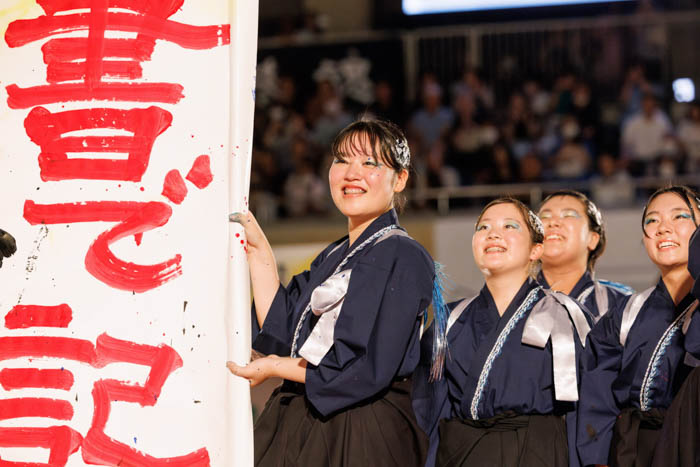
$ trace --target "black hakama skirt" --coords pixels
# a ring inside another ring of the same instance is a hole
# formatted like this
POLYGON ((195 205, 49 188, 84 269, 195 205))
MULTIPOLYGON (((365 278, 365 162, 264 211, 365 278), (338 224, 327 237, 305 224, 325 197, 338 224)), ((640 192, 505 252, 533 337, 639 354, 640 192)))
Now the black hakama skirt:
POLYGON ((700 463, 700 368, 696 368, 690 374, 683 384, 666 414, 663 426, 659 434, 659 438, 652 463, 652 467, 697 467, 700 463))
POLYGON ((622 410, 615 423, 608 462, 610 467, 650 467, 664 419, 665 410, 656 408, 646 411, 642 411, 636 408, 627 408, 622 410))
POLYGON ((454 418, 441 421, 439 426, 440 440, 438 448, 436 466, 441 467, 475 466, 494 467, 568 467, 568 459, 566 427, 564 417, 556 415, 520 415, 508 413, 482 420, 460 419, 454 418))
POLYGON ((319 414, 309 403, 303 394, 303 386, 287 382, 273 392, 255 425, 254 432, 254 463, 256 467, 369 467, 378 466, 423 467, 427 455, 428 439, 417 424, 411 402, 411 379, 392 383, 391 387, 371 399, 326 417, 319 414))

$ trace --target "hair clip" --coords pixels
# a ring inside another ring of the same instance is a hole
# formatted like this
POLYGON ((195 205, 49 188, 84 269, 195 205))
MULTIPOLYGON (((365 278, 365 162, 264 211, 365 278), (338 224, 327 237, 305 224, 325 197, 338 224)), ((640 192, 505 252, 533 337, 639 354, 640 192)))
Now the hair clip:
POLYGON ((541 220, 532 210, 528 210, 529 213, 530 223, 538 234, 544 236, 544 226, 541 220))
POLYGON ((597 226, 601 226, 602 228, 602 215, 598 208, 597 207, 592 201, 588 200, 588 210, 595 220, 597 226))
POLYGON ((394 148, 396 159, 402 168, 407 168, 410 164, 410 150, 407 142, 405 138, 397 138, 394 148))

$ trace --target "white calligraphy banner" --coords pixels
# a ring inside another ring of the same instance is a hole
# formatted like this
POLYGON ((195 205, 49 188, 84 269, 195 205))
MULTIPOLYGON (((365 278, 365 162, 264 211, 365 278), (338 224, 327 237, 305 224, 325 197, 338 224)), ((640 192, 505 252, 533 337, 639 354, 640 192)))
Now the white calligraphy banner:
POLYGON ((228 213, 247 209, 254 101, 258 0, 0 0, 0 228, 15 236, 18 251, 0 266, 0 458, 3 462, 58 466, 213 466, 252 465, 252 423, 248 382, 229 375, 225 360, 248 361, 250 345, 250 302, 245 240, 239 226, 228 222, 228 213))

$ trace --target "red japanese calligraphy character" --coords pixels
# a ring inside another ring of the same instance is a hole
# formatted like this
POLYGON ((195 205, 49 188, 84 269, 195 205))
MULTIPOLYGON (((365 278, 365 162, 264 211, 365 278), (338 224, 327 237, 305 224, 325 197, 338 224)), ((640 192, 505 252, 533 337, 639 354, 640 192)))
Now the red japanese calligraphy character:
POLYGON ((36 447, 49 449, 50 452, 48 462, 44 464, 38 463, 12 462, 0 459, 0 465, 8 467, 61 467, 66 465, 69 456, 78 450, 82 441, 82 437, 79 433, 67 426, 53 426, 46 428, 33 427, 11 428, 0 428, 0 447, 36 447))
POLYGON ((119 222, 116 226, 100 234, 88 249, 85 259, 86 270, 97 279, 110 286, 122 290, 144 292, 153 289, 182 274, 181 263, 181 255, 177 254, 170 259, 153 265, 141 265, 119 259, 110 249, 110 245, 118 240, 131 235, 137 236, 167 223, 172 213, 170 206, 161 202, 92 202, 40 205, 28 200, 24 207, 24 218, 33 225, 40 224, 54 224, 80 222, 119 222))
MULTIPOLYGON (((158 458, 139 451, 108 436, 104 431, 109 418, 112 402, 119 401, 136 403, 143 407, 155 405, 170 374, 182 366, 183 362, 175 350, 166 345, 150 346, 113 338, 103 333, 98 337, 95 345, 86 340, 62 337, 38 336, 22 336, 0 337, 0 361, 24 357, 33 358, 52 358, 76 361, 97 368, 102 368, 112 363, 127 363, 150 367, 149 373, 143 385, 127 383, 111 379, 102 379, 95 382, 92 390, 94 409, 91 425, 85 437, 67 426, 55 426, 47 428, 0 428, 0 447, 42 447, 50 449, 49 463, 45 464, 8 462, 0 459, 0 465, 19 467, 40 466, 60 467, 65 465, 69 456, 80 448, 85 463, 108 466, 128 465, 133 466, 209 466, 210 461, 207 449, 203 448, 182 456, 158 458)), ((13 398, 0 400, 0 413, 4 419, 25 417, 29 416, 68 420, 73 418, 73 410, 68 401, 44 398, 13 398)), ((8 370, 16 373, 9 376, 9 384, 4 388, 11 390, 26 388, 47 388, 67 390, 72 386, 72 374, 67 370, 39 370, 26 368, 8 370), (57 372, 71 374, 70 384, 59 387, 56 383, 57 372)), ((0 381, 6 373, 6 369, 0 372, 0 381)))
POLYGON ((156 40, 166 40, 189 49, 209 49, 230 42, 230 25, 194 26, 167 20, 182 4, 184 0, 89 0, 39 0, 46 14, 37 18, 12 22, 6 31, 5 40, 10 47, 17 47, 58 34, 87 31, 87 37, 54 38, 48 41, 42 49, 47 67, 47 81, 51 84, 24 88, 13 84, 7 87, 8 105, 12 108, 23 108, 58 102, 88 100, 109 100, 175 103, 182 98, 182 85, 171 83, 124 82, 117 79, 135 80, 142 77, 141 61, 149 60, 156 40), (106 31, 136 33, 136 39, 105 38, 106 31), (90 9, 88 13, 55 14, 77 9, 90 9), (109 77, 110 81, 103 81, 103 77, 109 77), (120 11, 109 11, 116 8, 120 11))
POLYGON ((27 134, 33 142, 41 147, 39 162, 42 181, 54 181, 72 179, 88 179, 140 181, 148 166, 151 150, 156 138, 168 128, 172 121, 172 115, 167 111, 157 107, 130 110, 98 108, 52 113, 42 107, 36 107, 29 113, 24 123, 27 134), (134 136, 76 136, 62 137, 64 134, 87 129, 127 130, 134 136), (127 159, 119 158, 108 159, 68 158, 67 153, 128 153, 127 159))

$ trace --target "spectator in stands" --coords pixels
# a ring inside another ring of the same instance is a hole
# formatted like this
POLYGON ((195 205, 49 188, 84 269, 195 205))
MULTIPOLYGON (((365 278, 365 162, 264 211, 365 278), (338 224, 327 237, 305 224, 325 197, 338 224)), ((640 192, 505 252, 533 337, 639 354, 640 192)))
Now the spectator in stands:
POLYGON ((302 116, 295 112, 291 108, 278 105, 273 105, 268 109, 265 121, 268 125, 260 132, 262 135, 261 142, 265 149, 271 152, 280 171, 284 174, 289 173, 292 169, 292 163, 290 156, 294 139, 300 136, 306 136, 306 126, 302 116))
POLYGON ((494 95, 492 90, 489 85, 485 82, 479 70, 471 68, 464 72, 462 79, 453 84, 452 89, 452 95, 455 100, 462 94, 468 93, 472 96, 474 107, 474 116, 475 120, 480 121, 492 112, 494 105, 494 95))
POLYGON ((541 181, 543 168, 542 163, 534 152, 529 152, 519 160, 519 178, 522 183, 533 183, 541 181))
POLYGON ((662 144, 660 155, 656 165, 654 174, 668 179, 673 177, 679 173, 682 163, 682 156, 680 147, 675 136, 671 134, 667 134, 664 138, 662 144))
POLYGON ((327 192, 323 182, 315 171, 315 167, 310 158, 304 157, 296 163, 295 169, 289 176, 284 185, 284 204, 286 211, 289 216, 294 217, 325 213, 327 208, 327 192))
POLYGON ((337 95, 325 101, 321 109, 321 113, 315 123, 311 128, 310 135, 310 140, 323 149, 329 148, 335 136, 344 128, 352 122, 352 116, 344 108, 343 100, 337 95))
POLYGON ((481 126, 474 121, 475 104, 472 92, 462 89, 456 97, 454 104, 456 115, 455 124, 448 137, 449 157, 450 164, 458 170, 463 184, 469 183, 473 179, 473 175, 481 169, 482 162, 478 156, 482 146, 482 135, 481 126))
POLYGON ((523 92, 530 108, 534 115, 541 117, 546 115, 549 112, 551 99, 550 93, 545 90, 537 80, 529 79, 523 85, 523 92))
POLYGON ((577 83, 576 76, 571 72, 567 72, 556 78, 554 89, 552 95, 552 107, 555 113, 561 115, 572 113, 574 111, 573 98, 574 89, 577 83))
POLYGON ((411 134, 419 139, 422 150, 429 150, 437 140, 446 135, 454 121, 454 113, 450 108, 442 105, 442 88, 438 83, 431 80, 426 80, 422 90, 422 98, 423 106, 416 111, 411 118, 408 126, 411 134))
POLYGON ((251 161, 250 196, 250 208, 257 213, 257 217, 263 222, 268 222, 277 218, 279 209, 279 199, 281 195, 281 191, 286 175, 280 171, 280 167, 272 154, 268 151, 261 149, 259 145, 254 145, 251 161))
POLYGON ((401 106, 397 104, 394 94, 394 89, 389 81, 382 79, 375 84, 374 91, 375 101, 368 109, 368 113, 376 118, 393 122, 402 126, 405 119, 401 106))
POLYGON ((634 202, 635 196, 635 186, 627 172, 620 168, 619 161, 608 153, 604 153, 599 156, 597 161, 598 173, 591 181, 591 192, 593 200, 596 204, 602 208, 625 206, 629 206, 634 202))
POLYGON ((534 128, 530 125, 531 121, 531 114, 524 96, 517 91, 510 96, 509 106, 506 121, 503 127, 504 135, 505 139, 509 142, 511 151, 517 159, 520 159, 532 150, 532 140, 530 131, 534 128))
MULTIPOLYGON (((599 114, 598 105, 592 94, 591 87, 585 82, 579 79, 574 88, 572 98, 572 113, 576 118, 580 125, 582 138, 585 142, 594 141, 596 134, 595 128, 599 120, 599 114)), ((589 146, 589 151, 593 150, 589 146)))
POLYGON ((624 125, 627 119, 634 115, 638 114, 642 109, 642 102, 644 96, 653 92, 652 86, 646 79, 643 68, 640 64, 634 64, 627 70, 620 97, 623 108, 623 113, 622 124, 624 125))
POLYGON ((314 95, 309 99, 307 100, 305 108, 305 117, 307 125, 311 128, 314 127, 317 121, 322 115, 327 102, 337 98, 337 90, 331 81, 327 79, 321 79, 316 82, 316 87, 314 95))
POLYGON ((700 102, 697 101, 691 104, 687 117, 679 124, 678 137, 685 155, 685 171, 688 173, 700 173, 700 102))
POLYGON ((480 183, 489 183, 496 184, 513 183, 517 181, 517 164, 513 156, 509 153, 506 145, 500 142, 498 142, 490 148, 490 164, 488 172, 488 178, 480 183))
POLYGON ((591 165, 591 156, 586 148, 581 142, 581 130, 577 120, 574 116, 567 116, 562 123, 561 128, 561 134, 563 143, 554 157, 552 167, 553 173, 558 179, 567 180, 573 180, 585 178, 589 173, 591 165))
POLYGON ((662 153, 664 138, 673 131, 670 121, 664 112, 658 108, 656 99, 652 94, 648 93, 643 96, 641 111, 629 119, 623 127, 622 134, 621 148, 623 157, 628 161, 628 169, 632 175, 638 176, 652 174, 656 160, 662 153))
POLYGON ((428 187, 455 187, 460 185, 460 177, 458 171, 454 168, 445 164, 445 160, 446 146, 442 139, 438 139, 427 153, 426 164, 426 179, 428 187))

